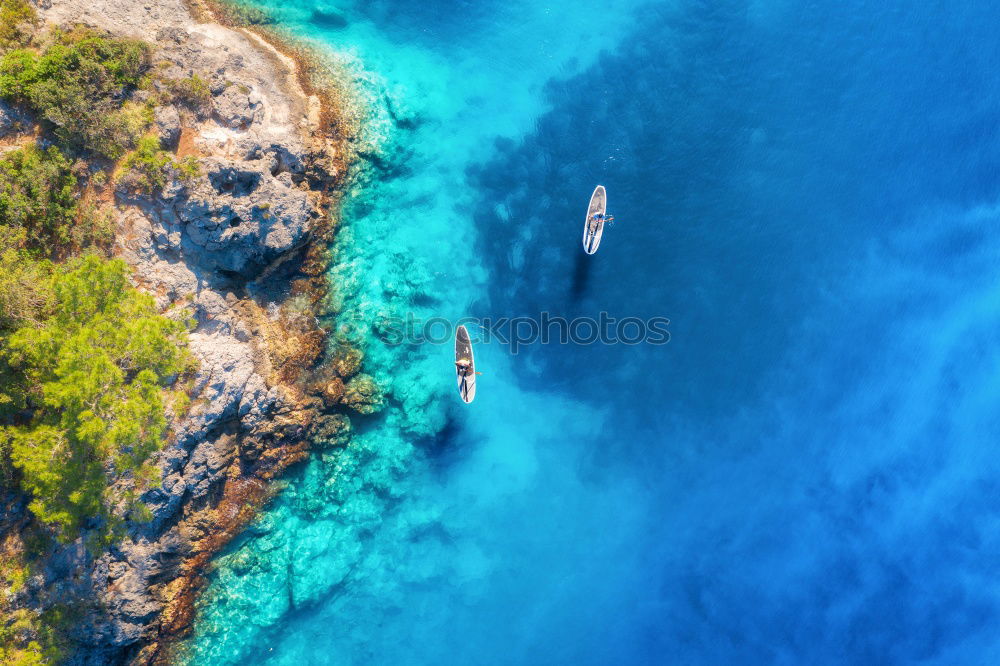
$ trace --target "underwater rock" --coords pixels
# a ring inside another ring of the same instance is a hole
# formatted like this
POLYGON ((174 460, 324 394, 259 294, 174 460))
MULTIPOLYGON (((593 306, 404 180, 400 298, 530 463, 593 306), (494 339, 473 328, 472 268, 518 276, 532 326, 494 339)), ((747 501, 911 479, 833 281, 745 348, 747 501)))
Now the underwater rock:
POLYGON ((359 371, 363 358, 363 354, 359 349, 352 347, 342 347, 335 355, 333 361, 333 367, 340 376, 346 379, 352 377, 359 371))
POLYGON ((348 21, 344 14, 335 7, 328 5, 321 5, 312 10, 312 21, 317 24, 332 29, 342 29, 348 26, 348 21))
POLYGON ((352 426, 349 417, 343 414, 334 414, 321 417, 319 423, 315 429, 313 435, 313 440, 317 446, 325 448, 331 448, 337 446, 343 446, 349 441, 352 431, 352 426))
POLYGON ((323 390, 323 394, 329 404, 335 404, 339 402, 344 395, 345 391, 344 381, 339 378, 335 378, 326 384, 323 390))
POLYGON ((385 103, 387 112, 396 126, 402 129, 413 129, 419 124, 420 118, 418 112, 408 103, 408 96, 404 90, 400 89, 394 89, 386 92, 383 98, 385 103))
POLYGON ((228 559, 228 564, 236 574, 244 574, 249 572, 259 565, 258 559, 256 555, 253 551, 245 550, 241 550, 228 559))
POLYGON ((371 414, 383 409, 385 402, 385 398, 379 386, 371 376, 364 374, 359 374, 348 382, 342 402, 362 414, 371 414))

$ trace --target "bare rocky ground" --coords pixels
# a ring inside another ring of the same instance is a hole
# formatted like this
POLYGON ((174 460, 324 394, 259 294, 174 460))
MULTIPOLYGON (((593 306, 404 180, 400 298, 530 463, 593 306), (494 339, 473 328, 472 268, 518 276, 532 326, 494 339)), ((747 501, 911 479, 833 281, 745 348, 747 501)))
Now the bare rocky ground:
POLYGON ((134 267, 138 285, 153 293, 161 306, 188 305, 196 322, 189 344, 200 365, 190 393, 194 402, 186 417, 172 425, 171 440, 159 457, 164 481, 144 497, 154 516, 148 523, 132 525, 126 538, 95 559, 79 541, 56 550, 20 594, 45 603, 71 603, 83 613, 71 635, 77 646, 71 664, 146 663, 166 660, 164 646, 189 628, 193 599, 208 561, 247 521, 269 494, 269 482, 290 464, 305 458, 311 440, 343 444, 350 431, 347 406, 365 412, 378 400, 358 368, 360 357, 350 350, 328 363, 321 363, 327 341, 313 314, 324 281, 320 247, 331 232, 327 208, 343 167, 336 136, 325 128, 320 100, 299 86, 295 63, 254 34, 198 20, 182 0, 43 0, 38 11, 49 24, 81 23, 153 43, 155 68, 173 79, 195 74, 210 83, 212 106, 195 112, 171 106, 156 109, 156 128, 164 144, 183 157, 196 156, 202 169, 192 182, 176 178, 155 198, 133 197, 122 189, 114 193, 118 230, 115 253, 134 267))

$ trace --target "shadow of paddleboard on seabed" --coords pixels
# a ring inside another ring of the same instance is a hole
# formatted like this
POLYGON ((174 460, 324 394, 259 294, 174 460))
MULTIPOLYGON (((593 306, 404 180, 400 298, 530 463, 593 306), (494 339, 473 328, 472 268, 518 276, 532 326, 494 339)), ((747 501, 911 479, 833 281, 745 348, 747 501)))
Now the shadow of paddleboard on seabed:
POLYGON ((579 300, 585 293, 589 280, 591 265, 595 260, 593 256, 579 253, 575 253, 575 263, 570 286, 570 294, 571 298, 574 302, 579 300))

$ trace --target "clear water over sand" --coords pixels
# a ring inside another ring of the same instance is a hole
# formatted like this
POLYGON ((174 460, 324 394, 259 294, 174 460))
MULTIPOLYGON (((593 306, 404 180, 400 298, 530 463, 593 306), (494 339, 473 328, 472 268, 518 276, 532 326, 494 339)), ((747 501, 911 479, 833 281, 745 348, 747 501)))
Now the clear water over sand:
POLYGON ((385 413, 354 421, 359 433, 347 451, 321 450, 247 534, 221 557, 199 609, 191 657, 203 663, 457 664, 760 663, 988 663, 996 660, 998 493, 1000 415, 1000 169, 1000 46, 993 34, 999 11, 988 5, 752 2, 383 2, 264 2, 292 32, 323 42, 354 72, 371 114, 369 139, 380 148, 346 204, 334 271, 343 315, 369 322, 409 312, 425 317, 613 314, 670 317, 671 342, 664 346, 538 346, 513 356, 500 344, 478 346, 479 395, 469 408, 457 400, 448 346, 391 347, 370 339, 367 366, 391 396, 385 413), (618 220, 595 257, 582 257, 580 232, 588 195, 601 181, 618 220))

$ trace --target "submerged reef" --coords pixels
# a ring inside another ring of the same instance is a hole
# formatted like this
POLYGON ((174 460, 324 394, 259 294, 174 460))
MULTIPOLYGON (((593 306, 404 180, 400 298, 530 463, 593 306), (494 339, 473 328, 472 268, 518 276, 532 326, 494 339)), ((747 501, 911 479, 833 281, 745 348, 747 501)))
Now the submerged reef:
MULTIPOLYGON (((13 623, 24 614, 58 618, 58 659, 73 663, 163 663, 170 658, 169 645, 189 632, 196 598, 208 563, 281 488, 275 480, 291 465, 305 460, 314 441, 326 450, 345 446, 352 432, 351 414, 372 414, 385 404, 379 384, 362 372, 362 353, 347 340, 331 334, 328 249, 333 241, 336 211, 352 151, 348 102, 315 85, 318 69, 298 49, 277 49, 278 38, 216 23, 208 5, 172 0, 148 3, 101 0, 56 0, 38 7, 39 21, 52 26, 87 25, 110 34, 142 40, 149 44, 151 68, 143 86, 130 92, 129 102, 149 111, 149 130, 133 150, 115 163, 81 160, 78 169, 110 169, 111 177, 88 191, 109 210, 114 231, 109 251, 129 263, 136 287, 153 295, 160 310, 182 309, 190 315, 189 347, 197 368, 179 389, 164 448, 152 456, 156 481, 139 499, 147 509, 125 523, 122 537, 98 547, 86 532, 71 543, 25 544, 30 535, 46 531, 28 512, 28 496, 4 487, 0 515, 0 559, 31 557, 23 576, 5 592, 2 611, 13 623)), ((5 106, 0 121, 0 141, 21 141, 39 131, 30 110, 5 106)), ((16 638, 29 647, 41 640, 28 625, 16 638)))

